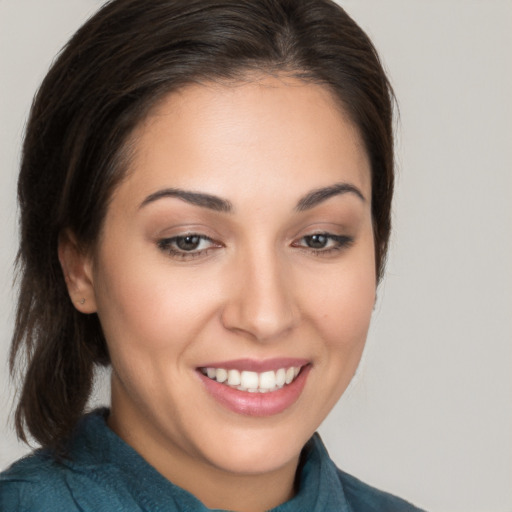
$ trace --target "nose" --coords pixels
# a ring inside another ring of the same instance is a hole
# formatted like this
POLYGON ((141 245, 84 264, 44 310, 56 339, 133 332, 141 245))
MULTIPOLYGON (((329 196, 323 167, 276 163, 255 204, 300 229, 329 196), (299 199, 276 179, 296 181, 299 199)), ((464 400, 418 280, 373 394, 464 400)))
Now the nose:
POLYGON ((274 251, 269 250, 256 254, 239 256, 239 261, 235 263, 230 273, 232 277, 229 295, 222 312, 222 323, 226 329, 244 334, 260 342, 272 341, 292 330, 299 323, 299 308, 297 307, 295 290, 292 273, 285 262, 279 260, 274 251))

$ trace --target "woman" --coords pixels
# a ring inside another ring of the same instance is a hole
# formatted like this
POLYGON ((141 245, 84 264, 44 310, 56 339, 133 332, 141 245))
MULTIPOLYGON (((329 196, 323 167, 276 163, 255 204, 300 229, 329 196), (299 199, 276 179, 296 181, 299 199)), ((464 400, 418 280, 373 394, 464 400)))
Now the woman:
POLYGON ((107 4, 75 34, 47 75, 36 98, 28 124, 19 183, 21 219, 20 291, 11 362, 28 352, 28 362, 15 422, 22 440, 30 433, 44 448, 13 466, 0 477, 1 510, 233 510, 237 511, 418 510, 402 500, 372 488, 335 468, 315 431, 347 387, 361 358, 388 242, 393 181, 392 92, 371 42, 339 6, 328 0, 156 0, 116 0, 107 4), (96 365, 112 365, 111 408, 83 415, 96 365))

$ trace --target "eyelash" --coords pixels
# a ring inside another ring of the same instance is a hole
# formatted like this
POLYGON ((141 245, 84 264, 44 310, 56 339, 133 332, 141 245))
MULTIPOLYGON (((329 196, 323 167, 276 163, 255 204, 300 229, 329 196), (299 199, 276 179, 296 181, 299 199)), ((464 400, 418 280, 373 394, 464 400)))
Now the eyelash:
MULTIPOLYGON (((196 233, 188 233, 159 240, 157 244, 159 248, 174 258, 182 260, 189 260, 202 257, 207 255, 211 249, 224 247, 220 243, 216 242, 208 236, 196 233), (203 242, 207 242, 211 245, 203 249, 195 249, 187 250, 176 246, 182 241, 186 241, 186 239, 196 239, 200 247, 203 242)), ((298 241, 292 243, 291 246, 302 250, 316 256, 326 256, 338 252, 351 246, 354 241, 353 237, 321 232, 323 233, 315 233, 301 237, 298 241), (301 242, 310 242, 316 237, 321 237, 326 239, 326 245, 335 244, 331 247, 314 248, 301 244, 301 242)))
POLYGON ((185 234, 159 240, 157 244, 161 250, 169 254, 173 258, 185 260, 197 258, 206 255, 211 249, 223 247, 222 245, 205 235, 194 233, 185 234), (188 251, 175 246, 179 243, 179 242, 188 238, 197 238, 199 242, 199 247, 204 242, 208 242, 212 245, 204 249, 199 250, 195 249, 188 251))
POLYGON ((301 237, 298 242, 291 243, 293 247, 300 248, 316 256, 327 256, 340 251, 349 247, 353 244, 355 238, 344 235, 337 235, 330 233, 323 232, 319 233, 315 233, 301 237), (330 242, 334 244, 332 247, 324 248, 316 248, 304 246, 298 243, 309 239, 310 241, 316 237, 322 237, 326 239, 327 245, 330 242))

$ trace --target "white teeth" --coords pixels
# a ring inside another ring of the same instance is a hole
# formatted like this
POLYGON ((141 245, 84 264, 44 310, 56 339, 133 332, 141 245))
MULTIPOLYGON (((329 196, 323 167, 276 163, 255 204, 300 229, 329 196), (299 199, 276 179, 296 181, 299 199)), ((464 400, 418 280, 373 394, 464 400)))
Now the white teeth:
POLYGON ((274 371, 268 371, 260 374, 259 383, 259 387, 263 389, 267 389, 269 390, 274 388, 276 384, 276 376, 274 371))
POLYGON ((221 383, 225 382, 228 378, 228 374, 226 370, 221 368, 220 369, 216 369, 212 368, 211 370, 213 370, 216 372, 216 376, 215 377, 218 382, 221 383))
POLYGON ((231 386, 239 386, 241 383, 241 379, 240 372, 237 370, 233 369, 228 371, 228 384, 231 386))
POLYGON ((276 385, 279 387, 285 386, 284 385, 286 381, 286 370, 283 368, 282 368, 276 371, 276 385))
POLYGON ((211 379, 242 391, 265 393, 281 389, 284 385, 288 385, 296 378, 300 371, 300 367, 281 368, 276 371, 268 371, 260 373, 245 370, 241 371, 234 369, 227 370, 222 368, 216 368, 211 367, 207 368, 203 368, 202 372, 211 379))
POLYGON ((252 389, 257 389, 259 386, 259 380, 258 373, 249 371, 242 371, 241 374, 241 386, 247 390, 252 389))

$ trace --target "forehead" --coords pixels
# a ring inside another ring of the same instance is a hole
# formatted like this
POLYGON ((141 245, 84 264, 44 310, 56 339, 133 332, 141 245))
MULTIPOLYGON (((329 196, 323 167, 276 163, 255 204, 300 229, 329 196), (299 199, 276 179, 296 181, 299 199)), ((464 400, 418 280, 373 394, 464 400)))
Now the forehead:
POLYGON ((198 189, 220 195, 237 197, 241 200, 260 188, 263 180, 268 186, 269 191, 280 192, 317 187, 348 180, 370 195, 371 184, 368 158, 357 129, 327 87, 291 78, 264 77, 257 80, 228 84, 213 83, 202 85, 190 85, 168 95, 156 106, 134 132, 131 145, 133 150, 127 181, 135 196, 143 192, 151 193, 164 186, 198 189))

